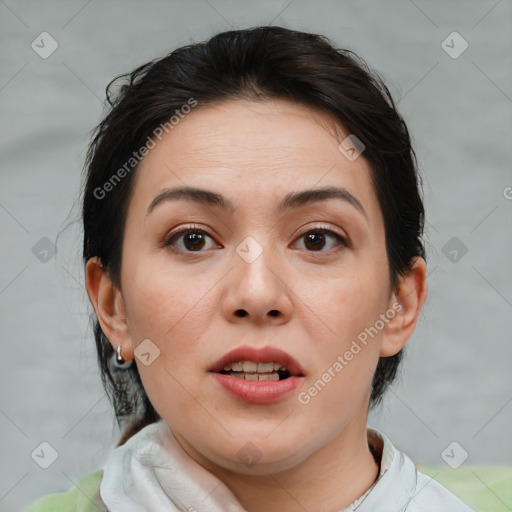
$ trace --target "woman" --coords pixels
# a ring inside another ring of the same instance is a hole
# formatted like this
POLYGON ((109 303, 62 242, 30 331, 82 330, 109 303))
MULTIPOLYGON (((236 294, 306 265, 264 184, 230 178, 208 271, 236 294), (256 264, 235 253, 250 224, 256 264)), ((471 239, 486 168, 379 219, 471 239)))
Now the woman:
POLYGON ((88 153, 83 197, 84 257, 87 290, 94 309, 95 334, 102 377, 123 433, 118 445, 108 456, 104 468, 80 481, 80 492, 41 498, 28 511, 60 509, 130 511, 405 511, 472 510, 441 485, 424 474, 380 432, 366 426, 369 407, 377 404, 396 375, 404 345, 412 334, 427 293, 425 252, 422 242, 424 215, 415 156, 406 126, 382 80, 353 52, 334 48, 325 37, 276 27, 261 27, 218 34, 207 42, 180 48, 164 58, 138 67, 111 101, 112 109, 98 127, 88 153))

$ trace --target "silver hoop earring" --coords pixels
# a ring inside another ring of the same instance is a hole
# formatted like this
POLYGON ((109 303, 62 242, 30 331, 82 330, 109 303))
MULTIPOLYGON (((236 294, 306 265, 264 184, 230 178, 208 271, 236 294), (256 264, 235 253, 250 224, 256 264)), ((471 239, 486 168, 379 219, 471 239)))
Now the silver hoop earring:
POLYGON ((115 353, 113 359, 114 366, 120 369, 125 369, 129 368, 132 364, 132 360, 126 362, 122 355, 121 350, 121 346, 120 344, 117 348, 115 353))

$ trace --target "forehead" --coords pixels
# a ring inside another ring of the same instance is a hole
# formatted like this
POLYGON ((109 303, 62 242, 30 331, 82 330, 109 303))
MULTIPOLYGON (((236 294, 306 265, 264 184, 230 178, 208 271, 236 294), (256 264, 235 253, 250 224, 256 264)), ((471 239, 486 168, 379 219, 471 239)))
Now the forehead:
POLYGON ((363 156, 351 161, 337 147, 349 133, 330 116, 302 105, 283 100, 267 100, 259 102, 232 100, 224 103, 195 108, 167 133, 143 159, 136 174, 135 186, 137 190, 135 201, 146 208, 163 188, 179 186, 194 186, 221 192, 236 202, 239 197, 272 201, 290 191, 341 185, 358 197, 368 211, 378 207, 371 183, 369 166, 363 156))

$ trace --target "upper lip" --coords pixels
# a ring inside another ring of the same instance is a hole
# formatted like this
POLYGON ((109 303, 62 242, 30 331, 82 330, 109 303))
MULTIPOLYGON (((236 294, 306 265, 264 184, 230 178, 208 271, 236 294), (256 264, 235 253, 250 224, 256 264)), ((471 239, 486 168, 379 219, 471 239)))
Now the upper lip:
POLYGON ((207 371, 214 372, 219 372, 229 363, 240 361, 251 361, 259 363, 274 362, 281 364, 281 366, 285 366, 292 376, 304 376, 304 370, 298 361, 289 354, 278 348, 270 346, 259 348, 248 346, 241 346, 226 353, 211 366, 207 371))

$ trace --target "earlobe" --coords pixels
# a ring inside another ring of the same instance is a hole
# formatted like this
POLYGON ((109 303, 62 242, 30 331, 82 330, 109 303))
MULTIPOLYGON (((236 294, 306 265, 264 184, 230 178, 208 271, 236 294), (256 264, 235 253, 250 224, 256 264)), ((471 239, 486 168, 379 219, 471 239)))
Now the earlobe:
POLYGON ((123 355, 125 360, 133 359, 133 346, 128 331, 125 306, 121 292, 114 284, 111 280, 108 274, 104 269, 99 258, 95 257, 87 261, 85 272, 87 291, 90 299, 103 332, 115 349, 121 344, 123 355))
POLYGON ((398 353, 405 345, 413 333, 422 307, 426 299, 427 293, 427 285, 426 276, 427 272, 425 260, 419 256, 414 258, 412 266, 408 273, 404 276, 400 276, 400 280, 398 290, 392 294, 388 307, 390 313, 393 309, 395 313, 386 326, 381 346, 380 357, 389 357, 398 353))

